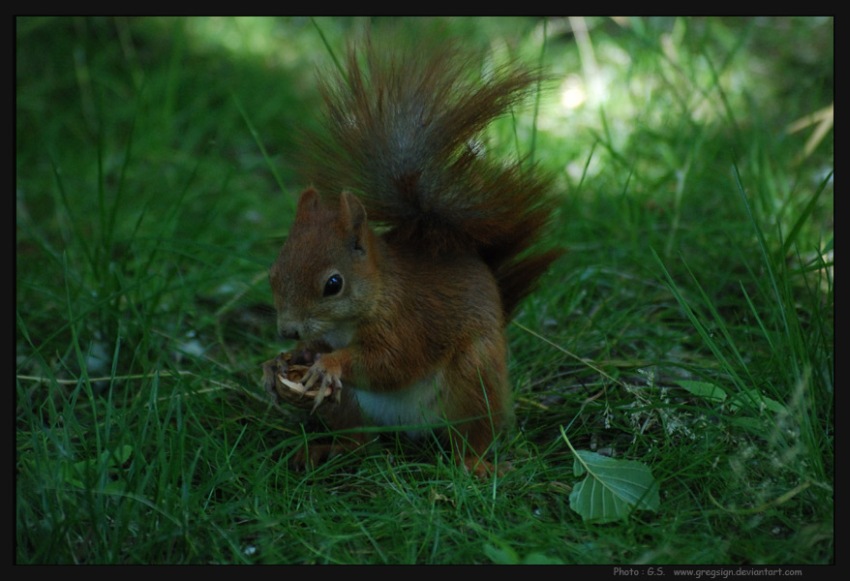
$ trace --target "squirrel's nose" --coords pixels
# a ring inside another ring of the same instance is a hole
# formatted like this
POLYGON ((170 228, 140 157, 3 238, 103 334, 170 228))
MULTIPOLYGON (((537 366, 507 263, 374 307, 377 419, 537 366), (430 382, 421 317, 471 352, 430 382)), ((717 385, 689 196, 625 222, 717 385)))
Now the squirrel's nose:
POLYGON ((281 339, 285 339, 300 340, 300 334, 298 330, 295 326, 285 325, 287 326, 280 326, 278 329, 278 333, 281 339))

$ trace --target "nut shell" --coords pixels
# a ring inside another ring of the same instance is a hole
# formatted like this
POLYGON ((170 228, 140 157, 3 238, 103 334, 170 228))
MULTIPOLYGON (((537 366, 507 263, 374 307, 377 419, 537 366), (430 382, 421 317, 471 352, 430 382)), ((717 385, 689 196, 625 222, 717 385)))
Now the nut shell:
POLYGON ((276 357, 263 363, 263 385, 276 404, 283 402, 299 408, 313 410, 334 391, 331 386, 327 386, 321 395, 318 387, 314 386, 309 390, 301 381, 312 365, 308 363, 315 358, 308 354, 295 354, 291 352, 282 352, 276 357))

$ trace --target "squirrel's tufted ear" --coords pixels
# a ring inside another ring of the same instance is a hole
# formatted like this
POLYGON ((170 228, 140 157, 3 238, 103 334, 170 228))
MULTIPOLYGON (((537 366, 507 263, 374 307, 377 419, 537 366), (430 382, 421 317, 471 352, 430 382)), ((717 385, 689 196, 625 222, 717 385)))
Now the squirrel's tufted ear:
POLYGON ((359 230, 366 224, 366 211, 361 202, 355 195, 349 192, 342 192, 340 195, 340 215, 339 217, 341 225, 350 230, 355 231, 359 230))
POLYGON ((315 212, 321 203, 320 196, 317 190, 311 187, 303 191, 300 195, 296 210, 296 218, 315 212))
POLYGON ((368 227, 366 211, 360 200, 353 194, 349 192, 341 192, 339 202, 339 225, 342 230, 350 234, 353 240, 354 247, 358 249, 363 249, 363 243, 368 231, 368 227))

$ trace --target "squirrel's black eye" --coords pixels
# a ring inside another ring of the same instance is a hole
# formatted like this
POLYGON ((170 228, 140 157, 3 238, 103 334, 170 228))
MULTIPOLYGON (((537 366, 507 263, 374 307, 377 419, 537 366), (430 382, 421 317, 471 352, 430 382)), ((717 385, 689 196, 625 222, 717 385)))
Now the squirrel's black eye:
POLYGON ((343 284, 343 277, 339 274, 332 274, 328 279, 325 284, 323 292, 323 296, 332 296, 338 294, 342 290, 343 284))

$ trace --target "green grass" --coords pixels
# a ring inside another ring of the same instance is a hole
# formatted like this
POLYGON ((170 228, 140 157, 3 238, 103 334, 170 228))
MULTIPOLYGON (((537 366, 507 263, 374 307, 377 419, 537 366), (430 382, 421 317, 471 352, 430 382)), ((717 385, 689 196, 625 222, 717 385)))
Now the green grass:
MULTIPOLYGON (((287 469, 287 458, 306 436, 297 418, 268 406, 260 385, 260 363, 288 346, 276 340, 266 273, 288 229, 299 184, 286 161, 294 133, 315 113, 314 65, 327 66, 362 21, 343 19, 229 19, 20 18, 16 22, 16 554, 17 563, 328 563, 821 564, 834 562, 834 440, 833 149, 830 111, 798 130, 794 123, 833 105, 833 21, 827 18, 689 19, 556 19, 462 19, 439 24, 498 54, 508 51, 551 70, 553 80, 537 105, 494 127, 490 137, 499 154, 529 153, 556 176, 562 204, 555 241, 568 249, 509 329, 518 429, 499 451, 515 468, 502 477, 479 483, 431 446, 412 448, 393 437, 304 474, 287 469), (660 487, 660 506, 604 525, 586 522, 570 507, 574 459, 564 435, 575 448, 647 465, 660 487), (563 95, 585 99, 570 109, 560 104, 563 95)), ((419 20, 404 23, 415 33, 432 27, 419 20)))

